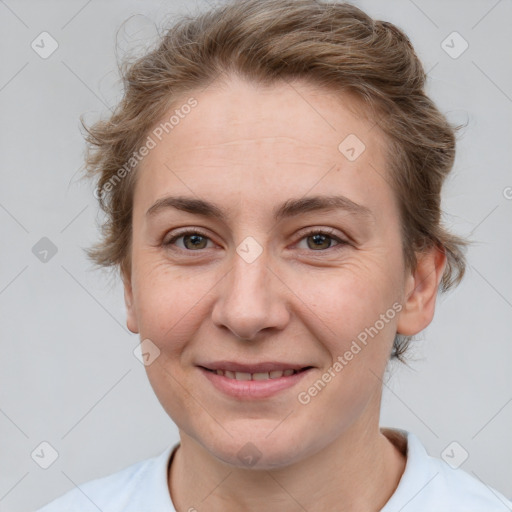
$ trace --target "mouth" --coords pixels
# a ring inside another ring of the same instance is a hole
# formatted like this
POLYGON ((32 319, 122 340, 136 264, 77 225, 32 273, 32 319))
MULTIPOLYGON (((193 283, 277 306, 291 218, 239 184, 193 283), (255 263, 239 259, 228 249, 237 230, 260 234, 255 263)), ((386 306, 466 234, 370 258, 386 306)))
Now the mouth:
POLYGON ((215 389, 223 394, 239 400, 264 399, 283 391, 292 388, 307 375, 314 370, 314 366, 305 366, 280 363, 264 363, 248 365, 226 362, 207 364, 197 366, 203 375, 215 389))
POLYGON ((309 370, 314 367, 309 366, 298 369, 289 369, 273 370, 266 372, 248 372, 232 371, 224 369, 216 369, 216 370, 200 366, 203 369, 214 374, 226 377, 226 378, 241 381, 262 381, 287 377, 309 370))

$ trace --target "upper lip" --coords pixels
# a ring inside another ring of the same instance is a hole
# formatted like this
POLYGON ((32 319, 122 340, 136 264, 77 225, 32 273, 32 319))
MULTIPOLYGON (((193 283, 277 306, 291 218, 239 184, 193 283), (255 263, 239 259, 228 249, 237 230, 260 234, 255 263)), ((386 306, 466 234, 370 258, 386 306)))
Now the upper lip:
POLYGON ((197 365, 210 370, 225 370, 235 372, 258 373, 270 372, 270 371, 291 369, 295 370, 299 370, 310 367, 311 365, 296 363, 290 363, 273 361, 254 363, 245 363, 230 361, 215 361, 197 365))

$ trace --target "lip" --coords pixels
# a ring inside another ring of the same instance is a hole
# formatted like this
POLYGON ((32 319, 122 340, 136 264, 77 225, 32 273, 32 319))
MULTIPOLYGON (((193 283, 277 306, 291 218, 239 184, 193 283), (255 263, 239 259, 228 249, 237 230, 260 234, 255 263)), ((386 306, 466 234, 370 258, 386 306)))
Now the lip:
POLYGON ((245 363, 223 360, 221 361, 207 362, 199 364, 198 366, 213 370, 226 370, 234 372, 244 372, 249 373, 268 372, 276 370, 283 370, 292 369, 297 371, 312 366, 307 364, 271 361, 255 363, 245 363))
MULTIPOLYGON (((268 398, 278 393, 291 388, 297 384, 315 368, 311 366, 289 376, 283 376, 275 379, 261 380, 238 380, 219 375, 209 370, 202 366, 197 366, 204 377, 218 390, 224 394, 241 400, 260 399, 268 398)), ((246 365, 245 368, 258 369, 248 373, 256 373, 259 371, 273 371, 271 370, 262 370, 263 366, 253 365, 246 365)), ((282 369, 291 369, 281 366, 272 368, 275 370, 282 369)), ((240 369, 231 371, 249 371, 240 369)), ((236 368, 242 368, 239 364, 236 368)), ((222 369, 230 369, 225 367, 222 369)))

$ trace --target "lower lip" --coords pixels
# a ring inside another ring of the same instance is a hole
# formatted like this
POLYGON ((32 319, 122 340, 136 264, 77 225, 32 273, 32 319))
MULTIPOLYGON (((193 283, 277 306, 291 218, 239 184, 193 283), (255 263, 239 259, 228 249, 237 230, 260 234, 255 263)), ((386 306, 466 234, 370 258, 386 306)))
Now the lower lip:
POLYGON ((266 398, 276 394, 295 385, 307 375, 313 368, 307 369, 289 376, 283 376, 275 379, 259 380, 237 380, 226 377, 200 367, 199 368, 203 375, 220 391, 232 397, 243 399, 255 399, 266 398))

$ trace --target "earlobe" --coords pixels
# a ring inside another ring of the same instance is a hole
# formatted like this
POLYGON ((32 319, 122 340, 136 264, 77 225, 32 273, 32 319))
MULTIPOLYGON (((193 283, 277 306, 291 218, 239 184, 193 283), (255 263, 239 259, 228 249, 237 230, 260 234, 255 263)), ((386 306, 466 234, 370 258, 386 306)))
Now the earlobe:
POLYGON ((122 278, 124 287, 124 298, 126 307, 127 315, 127 326, 130 331, 135 334, 139 332, 137 320, 135 312, 133 297, 133 293, 131 279, 124 274, 122 278))
POLYGON ((411 336, 417 334, 428 326, 432 320, 435 309, 435 304, 439 287, 444 271, 446 264, 446 255, 443 249, 435 246, 428 250, 417 255, 417 262, 416 269, 407 276, 404 296, 403 307, 398 319, 397 326, 397 332, 402 335, 411 336))

